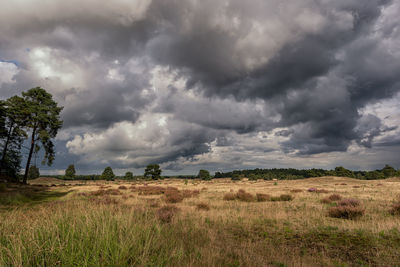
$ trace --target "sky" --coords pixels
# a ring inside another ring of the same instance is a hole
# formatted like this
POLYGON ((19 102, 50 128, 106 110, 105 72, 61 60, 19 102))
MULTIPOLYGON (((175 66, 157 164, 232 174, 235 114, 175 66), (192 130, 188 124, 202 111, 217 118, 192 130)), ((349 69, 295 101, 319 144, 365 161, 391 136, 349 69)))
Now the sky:
POLYGON ((52 167, 41 166, 42 173, 62 174, 69 164, 75 164, 78 173, 101 173, 105 166, 111 166, 119 176, 129 170, 139 176, 147 164, 160 163, 164 175, 196 174, 200 168, 212 171, 260 168, 332 168, 342 166, 355 170, 374 170, 388 164, 400 169, 400 19, 400 0, 374 0, 187 0, 119 0, 98 2, 94 0, 15 0, 2 2, 0 10, 0 100, 37 86, 45 88, 64 109, 61 115, 64 123, 55 140, 57 155, 52 167))

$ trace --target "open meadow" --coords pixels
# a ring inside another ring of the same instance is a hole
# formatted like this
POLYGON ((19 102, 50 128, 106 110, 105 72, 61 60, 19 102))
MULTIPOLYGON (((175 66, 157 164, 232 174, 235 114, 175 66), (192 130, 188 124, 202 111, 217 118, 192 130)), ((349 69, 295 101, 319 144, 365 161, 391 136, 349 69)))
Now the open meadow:
POLYGON ((0 266, 400 266, 400 178, 368 181, 337 177, 323 177, 299 180, 259 181, 219 179, 209 181, 174 179, 151 181, 64 181, 51 178, 41 178, 31 181, 29 186, 15 185, 1 186, 0 191, 0 266))

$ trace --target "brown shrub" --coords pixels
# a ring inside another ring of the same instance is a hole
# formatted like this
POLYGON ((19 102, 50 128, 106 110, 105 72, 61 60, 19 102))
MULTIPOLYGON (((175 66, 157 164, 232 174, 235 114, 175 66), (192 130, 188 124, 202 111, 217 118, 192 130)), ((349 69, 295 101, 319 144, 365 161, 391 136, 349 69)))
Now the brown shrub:
POLYGON ((256 198, 258 202, 262 202, 270 200, 270 195, 261 193, 257 193, 256 196, 256 198))
POLYGON ((339 185, 348 185, 346 183, 342 183, 339 185))
POLYGON ((400 197, 398 200, 393 203, 390 210, 389 209, 390 214, 395 215, 400 215, 400 197))
POLYGON ((91 192, 90 194, 93 196, 97 196, 114 195, 121 195, 122 193, 117 189, 113 189, 101 190, 103 189, 100 190, 91 192))
POLYGON ((165 201, 168 203, 175 203, 182 202, 184 198, 182 194, 178 191, 170 190, 172 191, 167 191, 165 194, 165 201))
POLYGON ((123 190, 127 190, 128 188, 126 186, 122 185, 118 187, 118 189, 123 190))
POLYGON ((331 217, 338 218, 351 219, 355 219, 362 216, 364 214, 365 210, 363 207, 359 206, 353 206, 349 205, 347 206, 343 206, 331 207, 328 211, 329 216, 331 217))
POLYGON ((354 188, 360 188, 360 186, 356 185, 354 186, 352 187, 354 188))
POLYGON ((223 198, 224 200, 231 201, 236 199, 236 194, 229 192, 231 193, 226 193, 223 198))
POLYGON ((180 209, 175 206, 171 205, 167 205, 158 209, 156 215, 157 213, 157 218, 163 223, 170 223, 175 215, 177 213, 178 213, 180 209))
POLYGON ((200 193, 200 191, 198 190, 183 190, 181 193, 184 198, 189 198, 198 196, 200 193))
POLYGON ((338 202, 338 206, 350 206, 357 207, 361 205, 360 201, 356 199, 352 199, 351 198, 347 199, 344 199, 338 202))
POLYGON ((321 200, 322 203, 331 203, 333 201, 338 201, 342 199, 342 197, 338 194, 333 194, 321 200))
POLYGON ((287 194, 282 194, 282 195, 274 197, 272 197, 271 196, 270 201, 276 202, 274 201, 290 201, 294 199, 295 198, 291 195, 287 194))
POLYGON ((319 193, 329 193, 329 191, 324 189, 318 189, 314 192, 319 193))
POLYGON ((296 193, 303 192, 303 190, 301 189, 294 189, 289 192, 296 193))
POLYGON ((119 204, 119 201, 114 198, 112 198, 109 196, 104 196, 106 197, 98 198, 92 198, 91 200, 97 204, 110 205, 114 205, 119 204))
POLYGON ((199 211, 200 210, 210 210, 210 206, 206 203, 203 202, 199 203, 196 205, 196 207, 199 211))
POLYGON ((237 199, 241 200, 242 201, 249 202, 254 201, 254 196, 251 194, 242 189, 239 189, 236 195, 237 199))

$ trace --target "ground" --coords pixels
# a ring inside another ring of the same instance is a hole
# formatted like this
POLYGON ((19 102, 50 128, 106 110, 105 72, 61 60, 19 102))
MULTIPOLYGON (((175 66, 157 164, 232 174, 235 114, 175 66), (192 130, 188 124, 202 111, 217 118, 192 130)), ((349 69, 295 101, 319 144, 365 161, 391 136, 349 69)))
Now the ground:
POLYGON ((1 186, 0 193, 0 265, 25 266, 53 265, 70 266, 260 266, 400 266, 400 215, 390 213, 391 208, 400 195, 400 178, 368 181, 337 177, 322 177, 299 180, 277 181, 249 181, 245 179, 235 182, 228 179, 217 179, 210 181, 174 179, 150 181, 64 181, 51 178, 41 178, 30 181, 30 186, 1 186), (344 198, 358 199, 365 214, 354 219, 333 218, 328 215, 328 210, 338 202, 324 203, 320 200, 337 193, 344 198), (223 198, 227 195, 235 195, 239 190, 244 197, 230 201, 223 198), (279 196, 289 194, 294 198, 290 201, 280 201, 279 196), (269 194, 265 201, 257 201, 256 194, 269 194))

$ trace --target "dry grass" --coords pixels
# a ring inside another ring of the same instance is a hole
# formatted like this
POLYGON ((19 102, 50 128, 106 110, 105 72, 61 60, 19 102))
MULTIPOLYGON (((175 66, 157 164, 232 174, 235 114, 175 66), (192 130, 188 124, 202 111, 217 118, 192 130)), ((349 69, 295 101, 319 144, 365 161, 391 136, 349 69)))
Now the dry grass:
POLYGON ((338 201, 342 199, 342 196, 338 194, 333 194, 329 196, 322 199, 321 202, 327 204, 328 204, 334 201, 338 201))
MULTIPOLYGON (((393 262, 400 262, 400 227, 400 216, 389 216, 387 211, 400 190, 400 182, 396 180, 381 180, 382 186, 376 186, 377 182, 335 177, 325 177, 279 182, 259 180, 257 182, 244 180, 232 182, 228 179, 206 181, 193 180, 186 184, 173 179, 143 183, 89 181, 84 185, 78 186, 78 181, 62 187, 37 187, 30 189, 48 190, 52 192, 75 191, 58 199, 52 198, 33 206, 22 204, 11 209, 7 206, 0 206, 0 266, 53 266, 62 263, 68 266, 309 266, 393 266, 393 262), (310 194, 307 190, 291 192, 297 188, 313 188, 334 193, 326 198, 332 202, 329 207, 321 202, 321 194, 310 194), (183 199, 172 205, 164 205, 167 195, 178 195, 183 199), (296 192, 296 197, 290 201, 282 201, 281 196, 296 192), (334 217, 326 216, 328 208, 336 208, 334 217), (278 202, 255 202, 267 199, 269 195, 278 202), (362 190, 353 189, 353 186, 361 186, 362 190), (129 190, 117 188, 125 185, 129 190), (337 194, 343 198, 331 197, 337 194), (349 220, 337 218, 358 219, 349 220)), ((8 187, 6 192, 0 192, 0 199, 9 198, 8 187)), ((6 203, 18 203, 8 199, 6 203)), ((19 202, 20 197, 17 193, 15 197, 19 202)))

